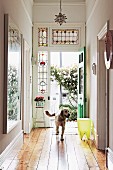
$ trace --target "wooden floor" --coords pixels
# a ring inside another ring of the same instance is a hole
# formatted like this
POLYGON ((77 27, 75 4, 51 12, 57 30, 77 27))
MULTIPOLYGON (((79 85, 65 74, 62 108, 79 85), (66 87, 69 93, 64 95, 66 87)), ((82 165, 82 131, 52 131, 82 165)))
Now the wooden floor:
POLYGON ((29 135, 25 135, 24 142, 24 144, 21 150, 18 154, 18 155, 13 156, 13 152, 4 163, 2 166, 4 170, 105 170, 105 157, 104 153, 97 150, 94 145, 93 142, 80 140, 78 133, 76 124, 75 122, 71 123, 69 121, 66 126, 65 134, 63 143, 60 141, 60 137, 61 136, 55 135, 55 128, 41 128, 33 129, 31 133, 29 135))

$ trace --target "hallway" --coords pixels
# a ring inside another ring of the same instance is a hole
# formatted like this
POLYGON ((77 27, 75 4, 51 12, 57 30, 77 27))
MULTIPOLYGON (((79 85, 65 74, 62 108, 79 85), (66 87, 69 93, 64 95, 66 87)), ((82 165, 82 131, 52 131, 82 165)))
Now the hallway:
POLYGON ((55 133, 55 128, 41 128, 33 129, 31 133, 28 136, 26 133, 24 140, 24 144, 21 150, 18 154, 12 153, 6 160, 2 166, 2 170, 105 170, 105 155, 101 152, 97 150, 92 142, 80 140, 77 129, 77 124, 74 122, 67 122, 66 127, 65 134, 64 138, 65 138, 63 142, 60 141, 60 136, 56 136, 55 133))

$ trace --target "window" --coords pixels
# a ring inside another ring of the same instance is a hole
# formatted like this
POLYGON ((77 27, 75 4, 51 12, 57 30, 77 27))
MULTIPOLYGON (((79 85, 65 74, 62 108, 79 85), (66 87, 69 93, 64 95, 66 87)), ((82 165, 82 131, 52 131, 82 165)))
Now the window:
POLYGON ((47 81, 48 67, 48 52, 46 51, 42 52, 44 51, 39 51, 38 54, 38 92, 41 93, 46 93, 47 91, 47 83, 48 85, 47 81))
POLYGON ((52 29, 52 44, 56 45, 60 44, 58 45, 78 45, 79 43, 79 30, 77 29, 52 29))
POLYGON ((44 46, 42 47, 47 46, 48 46, 48 28, 38 28, 38 45, 39 47, 44 46))

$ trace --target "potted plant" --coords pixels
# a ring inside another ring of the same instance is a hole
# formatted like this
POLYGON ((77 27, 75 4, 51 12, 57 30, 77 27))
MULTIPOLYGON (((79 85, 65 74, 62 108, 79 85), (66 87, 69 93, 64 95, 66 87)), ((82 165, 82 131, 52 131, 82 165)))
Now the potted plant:
POLYGON ((44 107, 44 105, 45 101, 44 96, 36 96, 34 100, 36 103, 36 107, 44 107))

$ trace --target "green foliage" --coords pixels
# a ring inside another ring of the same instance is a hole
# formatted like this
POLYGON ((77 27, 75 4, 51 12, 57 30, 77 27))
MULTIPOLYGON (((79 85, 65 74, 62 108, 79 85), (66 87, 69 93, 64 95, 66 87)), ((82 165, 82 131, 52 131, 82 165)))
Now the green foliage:
POLYGON ((71 116, 70 115, 70 120, 76 120, 77 116, 77 107, 76 109, 77 103, 77 98, 78 90, 77 92, 78 79, 78 75, 77 71, 78 69, 76 65, 70 68, 60 68, 53 66, 51 66, 51 81, 52 81, 56 80, 59 85, 63 87, 64 87, 64 88, 67 92, 67 96, 69 103, 69 105, 60 104, 60 109, 61 107, 66 108, 66 107, 70 110, 71 116))
POLYGON ((17 74, 18 76, 17 71, 17 69, 15 67, 9 66, 8 69, 8 119, 11 120, 17 120, 17 116, 18 112, 17 107, 18 109, 18 79, 17 74))
POLYGON ((67 91, 68 89, 68 92, 74 95, 77 95, 77 89, 78 79, 77 66, 75 66, 71 68, 60 68, 52 66, 51 69, 51 81, 57 80, 55 81, 57 81, 59 85, 63 86, 67 91))
POLYGON ((59 108, 62 109, 68 109, 70 114, 70 117, 68 119, 69 121, 73 121, 77 120, 77 107, 72 106, 68 104, 60 104, 59 108))
POLYGON ((77 109, 76 109, 71 112, 70 113, 70 117, 68 119, 69 121, 73 121, 77 120, 77 109))

